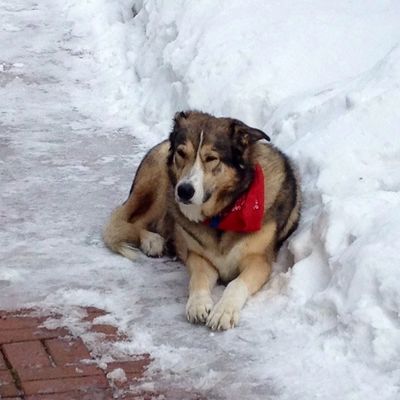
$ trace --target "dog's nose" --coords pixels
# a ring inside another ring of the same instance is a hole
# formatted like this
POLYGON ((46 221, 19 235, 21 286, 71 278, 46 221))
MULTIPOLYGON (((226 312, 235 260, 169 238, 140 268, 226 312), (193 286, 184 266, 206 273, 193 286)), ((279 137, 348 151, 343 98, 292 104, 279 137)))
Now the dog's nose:
POLYGON ((195 191, 194 188, 191 183, 183 183, 179 185, 177 189, 177 193, 180 199, 186 202, 188 202, 193 196, 195 191))

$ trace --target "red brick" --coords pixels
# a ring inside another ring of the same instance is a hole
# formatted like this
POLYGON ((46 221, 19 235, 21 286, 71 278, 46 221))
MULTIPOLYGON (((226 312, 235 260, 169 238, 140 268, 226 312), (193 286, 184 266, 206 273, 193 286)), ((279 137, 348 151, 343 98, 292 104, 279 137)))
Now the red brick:
MULTIPOLYGON (((127 393, 122 396, 121 399, 126 400, 154 400, 158 399, 167 400, 201 400, 196 398, 190 397, 188 397, 187 394, 183 397, 172 397, 161 391, 161 392, 148 391, 148 392, 127 393)), ((176 394, 173 395, 176 396, 176 394)), ((200 399, 203 400, 205 399, 200 399)))
MULTIPOLYGON (((167 400, 171 400, 170 398, 166 398, 163 393, 150 392, 146 393, 142 392, 135 394, 129 393, 123 396, 123 400, 154 400, 158 399, 167 400)), ((175 400, 189 400, 187 399, 172 399, 175 400)))
POLYGON ((7 369, 7 365, 6 364, 3 356, 1 352, 0 353, 0 370, 5 370, 7 369))
POLYGON ((143 374, 147 368, 151 361, 149 358, 144 358, 133 361, 119 361, 111 362, 107 364, 106 373, 110 372, 118 368, 120 368, 124 370, 126 374, 143 374))
POLYGON ((19 329, 37 327, 42 324, 45 318, 41 318, 16 316, 12 315, 13 316, 4 316, 0 318, 0 330, 4 330, 19 329))
POLYGON ((85 311, 88 313, 99 313, 103 315, 107 314, 107 312, 105 310, 101 309, 98 308, 93 306, 88 306, 90 307, 85 307, 85 311))
POLYGON ((91 391, 88 393, 76 391, 69 392, 56 394, 34 395, 25 397, 25 400, 115 400, 112 394, 111 389, 100 389, 91 391))
POLYGON ((103 340, 111 341, 124 340, 128 337, 123 333, 119 332, 117 328, 113 326, 104 324, 94 324, 90 329, 91 332, 99 333, 103 336, 103 340))
POLYGON ((102 324, 93 324, 90 330, 93 332, 100 333, 102 333, 108 336, 115 336, 115 338, 118 334, 118 329, 115 327, 110 325, 102 324))
POLYGON ((64 366, 68 364, 78 363, 82 360, 91 358, 90 354, 88 350, 80 338, 71 340, 65 339, 58 339, 46 340, 45 344, 54 361, 56 365, 60 366, 64 366))
POLYGON ((22 400, 22 398, 20 397, 10 397, 6 396, 8 397, 3 397, 4 399, 9 400, 22 400))
POLYGON ((125 397, 122 398, 125 400, 153 400, 157 399, 170 400, 207 400, 205 397, 196 393, 185 390, 174 388, 170 388, 172 389, 168 389, 157 391, 158 392, 150 391, 142 392, 133 394, 129 394, 125 397))
POLYGON ((84 377, 80 377, 60 379, 56 379, 22 382, 21 386, 26 395, 43 394, 62 393, 70 391, 72 389, 76 391, 85 391, 99 389, 108 387, 108 382, 104 375, 94 375, 96 376, 84 377))
POLYGON ((44 347, 40 341, 35 340, 35 341, 20 342, 16 343, 4 344, 3 349, 5 355, 12 366, 14 368, 18 371, 19 369, 30 368, 38 368, 52 365, 51 361, 44 347))
POLYGON ((35 340, 54 338, 60 337, 68 335, 68 333, 65 329, 61 328, 56 329, 52 330, 48 330, 44 328, 33 328, 16 329, 4 330, 0 330, 0 344, 21 342, 35 340))
POLYGON ((0 371, 0 398, 14 397, 19 395, 19 393, 16 386, 15 385, 13 378, 10 372, 8 371, 0 371))
POLYGON ((0 385, 4 385, 6 384, 13 383, 13 378, 10 372, 11 371, 0 371, 0 385))
POLYGON ((35 311, 36 310, 30 309, 20 309, 16 311, 10 311, 0 310, 0 318, 14 317, 15 316, 22 317, 30 315, 31 313, 35 311))
POLYGON ((28 381, 43 380, 52 379, 67 378, 85 376, 103 375, 103 371, 95 366, 89 365, 80 365, 78 366, 56 367, 48 367, 36 369, 26 369, 18 370, 18 375, 21 381, 28 381))
POLYGON ((115 387, 121 389, 128 389, 133 384, 144 377, 144 374, 150 362, 149 358, 135 361, 115 362, 109 363, 107 366, 107 377, 114 388, 115 387), (120 380, 122 381, 112 379, 112 373, 115 369, 119 369, 120 367, 125 373, 126 380, 120 380))
MULTIPOLYGON (((0 388, 0 397, 17 400, 21 396, 10 372, 6 370, 9 360, 19 377, 18 383, 25 392, 24 400, 113 400, 112 391, 104 374, 120 367, 124 370, 128 379, 126 388, 134 381, 142 376, 151 361, 149 355, 144 355, 140 358, 130 361, 113 362, 108 365, 107 371, 103 371, 95 366, 79 363, 85 359, 91 359, 89 351, 80 339, 67 340, 68 331, 64 329, 50 330, 38 327, 46 318, 29 315, 22 315, 18 312, 10 313, 0 311, 0 344, 7 359, 7 363, 3 360, 0 351, 0 372, 6 372, 4 383, 0 388)), ((87 316, 83 319, 91 323, 91 331, 105 335, 99 339, 106 340, 116 340, 122 337, 115 326, 104 324, 92 324, 96 318, 106 315, 105 311, 90 307, 85 309, 87 316)), ((149 392, 126 396, 122 393, 118 399, 153 399, 153 393, 149 392)), ((30 314, 33 310, 22 310, 26 314, 30 314)))
POLYGON ((82 320, 86 321, 93 322, 94 319, 101 316, 107 315, 107 313, 103 310, 93 307, 88 307, 84 310, 87 312, 87 316, 82 320))

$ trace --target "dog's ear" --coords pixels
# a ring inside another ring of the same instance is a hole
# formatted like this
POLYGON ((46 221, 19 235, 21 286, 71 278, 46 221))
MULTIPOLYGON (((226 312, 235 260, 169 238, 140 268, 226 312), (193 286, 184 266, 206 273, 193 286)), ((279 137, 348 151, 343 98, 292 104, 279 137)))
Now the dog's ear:
POLYGON ((173 120, 173 127, 171 132, 169 136, 169 140, 171 144, 171 147, 173 147, 176 137, 177 133, 179 129, 181 119, 186 117, 185 113, 182 111, 183 112, 179 112, 175 113, 173 120))
POLYGON ((177 142, 179 134, 182 130, 183 121, 187 119, 190 112, 188 112, 180 111, 175 114, 173 120, 173 128, 169 136, 170 147, 169 151, 168 164, 170 165, 172 162, 173 157, 173 153, 175 152, 177 146, 177 142))
POLYGON ((169 139, 170 142, 172 147, 174 146, 175 140, 178 132, 182 125, 183 120, 187 119, 189 113, 187 112, 182 111, 175 113, 173 120, 173 128, 170 134, 169 139))
POLYGON ((270 142, 270 137, 265 133, 259 129, 253 128, 249 126, 238 120, 233 120, 232 123, 233 137, 234 141, 241 146, 245 147, 258 141, 264 139, 270 142))
POLYGON ((174 123, 173 130, 176 131, 185 126, 185 122, 189 117, 191 113, 190 111, 181 111, 176 113, 175 114, 173 120, 174 123))
POLYGON ((178 111, 180 112, 176 112, 174 116, 174 124, 178 124, 180 123, 182 119, 186 119, 188 116, 188 112, 182 111, 178 111))
POLYGON ((242 122, 238 120, 232 120, 231 130, 232 150, 233 157, 235 162, 240 168, 244 168, 248 161, 249 150, 249 146, 254 143, 262 139, 270 141, 269 136, 262 131, 258 129, 250 127, 242 122))

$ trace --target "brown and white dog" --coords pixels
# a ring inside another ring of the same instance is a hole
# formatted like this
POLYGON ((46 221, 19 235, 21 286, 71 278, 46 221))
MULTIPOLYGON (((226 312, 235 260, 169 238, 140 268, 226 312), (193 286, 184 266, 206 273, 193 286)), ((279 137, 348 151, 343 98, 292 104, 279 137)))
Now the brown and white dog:
POLYGON ((259 142, 270 138, 263 132, 232 118, 217 118, 205 113, 190 111, 176 114, 172 133, 168 139, 151 149, 139 166, 127 201, 114 211, 104 231, 104 240, 109 248, 131 259, 135 257, 136 247, 149 256, 160 256, 171 247, 190 271, 189 296, 186 309, 187 319, 194 323, 204 323, 212 329, 225 330, 238 324, 240 312, 248 297, 258 291, 269 279, 272 264, 283 241, 297 228, 300 212, 300 190, 294 171, 287 157, 270 144, 259 142), (214 306, 211 293, 218 279, 227 284, 220 300, 214 306))

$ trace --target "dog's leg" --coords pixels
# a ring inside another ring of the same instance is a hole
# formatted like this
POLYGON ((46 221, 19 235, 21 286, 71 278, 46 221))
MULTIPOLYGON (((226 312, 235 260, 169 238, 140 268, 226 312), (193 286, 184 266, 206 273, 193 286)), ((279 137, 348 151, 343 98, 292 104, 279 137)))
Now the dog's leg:
POLYGON ((188 320, 193 323, 204 323, 213 306, 213 302, 211 296, 211 290, 215 285, 218 278, 218 273, 214 267, 206 260, 200 256, 192 252, 188 256, 186 263, 190 273, 189 296, 186 308, 186 315, 188 320))
POLYGON ((209 315, 207 319, 207 326, 214 330, 225 330, 234 327, 239 321, 240 312, 248 297, 258 291, 267 281, 271 272, 271 265, 266 260, 266 256, 256 254, 250 255, 243 258, 240 263, 242 271, 239 276, 228 284, 221 298, 209 315))
POLYGON ((159 234, 164 234, 166 209, 166 197, 169 181, 166 164, 169 147, 169 142, 164 142, 154 147, 146 156, 138 169, 127 201, 113 212, 109 221, 104 229, 103 236, 106 245, 112 250, 119 253, 132 260, 136 258, 138 247, 148 256, 161 256, 164 249, 164 238, 159 234))
POLYGON ((147 255, 151 257, 162 257, 165 243, 165 241, 163 237, 157 233, 142 229, 140 232, 140 247, 143 252, 147 255))

